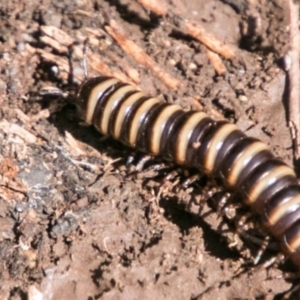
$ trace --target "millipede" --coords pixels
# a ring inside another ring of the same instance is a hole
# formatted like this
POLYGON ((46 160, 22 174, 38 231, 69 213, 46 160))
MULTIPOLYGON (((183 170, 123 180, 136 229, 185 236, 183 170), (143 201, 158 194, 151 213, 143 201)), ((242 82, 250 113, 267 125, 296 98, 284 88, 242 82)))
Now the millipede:
POLYGON ((179 165, 196 168, 209 176, 220 177, 224 185, 232 190, 239 192, 243 199, 244 203, 260 216, 262 223, 279 242, 281 250, 296 266, 300 268, 300 188, 294 171, 280 159, 273 155, 266 144, 259 140, 248 136, 244 133, 234 124, 227 121, 215 121, 202 111, 184 111, 181 106, 164 102, 156 97, 150 97, 132 85, 121 82, 116 78, 104 76, 98 76, 84 81, 78 91, 76 98, 76 105, 80 115, 85 122, 94 126, 98 131, 142 152, 155 156, 160 156, 164 159, 173 161, 179 165))

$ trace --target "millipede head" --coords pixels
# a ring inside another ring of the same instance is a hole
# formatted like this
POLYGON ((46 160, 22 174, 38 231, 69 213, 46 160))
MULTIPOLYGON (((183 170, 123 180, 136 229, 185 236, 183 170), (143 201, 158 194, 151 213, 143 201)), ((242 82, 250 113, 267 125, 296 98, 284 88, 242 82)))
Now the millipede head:
POLYGON ((105 80, 109 79, 109 77, 103 76, 97 76, 92 78, 88 79, 81 84, 76 95, 75 102, 79 116, 86 122, 91 125, 92 121, 92 120, 90 116, 89 117, 89 112, 92 111, 91 106, 96 103, 100 97, 102 97, 106 89, 105 87, 101 88, 101 82, 102 84, 105 80), (96 92, 96 90, 97 86, 98 88, 96 92), (96 95, 94 94, 97 93, 96 95))

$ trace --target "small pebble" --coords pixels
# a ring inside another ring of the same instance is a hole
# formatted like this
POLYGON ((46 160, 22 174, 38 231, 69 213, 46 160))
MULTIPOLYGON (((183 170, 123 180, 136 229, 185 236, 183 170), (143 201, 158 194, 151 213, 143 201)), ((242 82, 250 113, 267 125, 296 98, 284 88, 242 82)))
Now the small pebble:
POLYGON ((248 98, 244 95, 239 95, 238 98, 241 102, 247 102, 248 100, 248 98))

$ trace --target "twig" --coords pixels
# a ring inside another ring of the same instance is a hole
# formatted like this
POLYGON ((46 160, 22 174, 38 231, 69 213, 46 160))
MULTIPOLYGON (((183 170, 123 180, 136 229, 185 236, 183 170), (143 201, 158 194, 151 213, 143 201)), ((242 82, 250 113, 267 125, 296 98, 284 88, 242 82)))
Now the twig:
POLYGON ((153 0, 137 0, 138 2, 148 10, 156 14, 157 15, 161 16, 166 14, 167 12, 167 10, 166 6, 163 5, 161 1, 153 0))
POLYGON ((87 50, 87 53, 89 68, 95 71, 99 74, 105 75, 107 76, 111 76, 115 77, 121 81, 129 83, 133 84, 132 83, 132 81, 123 73, 117 70, 113 70, 106 64, 104 62, 100 55, 96 54, 98 55, 93 54, 90 50, 87 50))
MULTIPOLYGON (((235 58, 237 53, 237 49, 232 45, 227 44, 221 41, 211 34, 204 29, 200 23, 190 21, 185 19, 183 20, 179 14, 175 13, 168 14, 171 19, 175 25, 177 25, 176 29, 181 31, 202 43, 209 49, 214 52, 222 56, 227 59, 231 60, 235 58)), ((137 0, 144 8, 149 10, 155 14, 160 15, 166 15, 168 11, 167 7, 160 2, 159 3, 155 0, 137 0)), ((217 72, 220 70, 216 70, 217 72)))
POLYGON ((180 27, 180 29, 190 36, 199 41, 203 44, 209 49, 216 53, 217 53, 227 59, 232 60, 236 57, 237 53, 237 49, 232 45, 226 44, 227 43, 221 41, 211 34, 204 29, 199 23, 187 21, 181 21, 180 23, 179 21, 180 27))
POLYGON ((227 71, 226 67, 223 62, 219 55, 217 53, 213 52, 208 49, 207 50, 207 54, 208 58, 210 61, 212 65, 216 71, 218 75, 221 75, 226 73, 227 71))
POLYGON ((36 136, 24 128, 16 124, 9 123, 7 120, 3 119, 0 123, 0 129, 9 134, 15 135, 19 137, 29 144, 31 143, 34 144, 38 141, 37 140, 36 136))
POLYGON ((299 48, 300 40, 298 24, 299 24, 299 4, 294 3, 293 0, 289 0, 290 18, 290 50, 286 57, 286 60, 290 60, 290 65, 285 67, 288 72, 289 86, 288 120, 288 124, 291 132, 293 143, 294 158, 298 160, 300 153, 299 137, 300 123, 300 95, 299 86, 300 82, 299 59, 299 48))
POLYGON ((54 26, 40 26, 40 29, 44 36, 45 37, 46 36, 53 39, 54 40, 58 43, 59 43, 60 47, 63 45, 63 46, 68 47, 74 43, 75 41, 71 36, 62 30, 54 26))
MULTIPOLYGON (((75 40, 65 32, 59 29, 52 26, 41 26, 41 31, 45 36, 40 37, 41 41, 48 45, 52 48, 61 53, 68 53, 68 47, 72 46, 73 52, 74 57, 81 60, 86 63, 88 68, 94 71, 98 74, 101 74, 107 76, 113 76, 124 82, 132 83, 132 81, 125 75, 121 72, 117 70, 112 70, 104 61, 99 54, 95 55, 86 47, 83 48, 81 45, 75 45, 75 40), (85 55, 87 59, 83 59, 85 55)), ((61 79, 67 80, 70 69, 70 65, 67 59, 53 54, 46 51, 42 49, 36 49, 36 52, 40 54, 45 61, 49 61, 59 66, 60 75, 61 79)), ((101 30, 97 31, 98 30, 88 29, 88 37, 83 36, 80 38, 84 39, 83 43, 89 43, 93 40, 93 36, 97 36, 99 37, 104 36, 105 33, 101 30)), ((79 83, 83 81, 86 74, 81 74, 75 73, 73 76, 74 81, 79 83)), ((87 67, 82 69, 86 72, 87 67)))
POLYGON ((140 64, 146 67, 151 69, 154 75, 160 79, 164 84, 170 88, 175 89, 180 85, 180 81, 174 78, 169 74, 162 69, 153 59, 148 56, 146 52, 133 42, 126 37, 125 36, 121 27, 113 20, 111 20, 110 25, 105 27, 106 30, 113 38, 119 45, 123 50, 126 53, 132 57, 140 64))

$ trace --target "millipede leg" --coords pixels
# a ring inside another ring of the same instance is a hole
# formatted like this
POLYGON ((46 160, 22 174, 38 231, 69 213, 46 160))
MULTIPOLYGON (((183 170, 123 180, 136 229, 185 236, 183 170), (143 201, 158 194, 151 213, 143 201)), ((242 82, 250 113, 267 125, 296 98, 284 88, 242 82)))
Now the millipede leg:
POLYGON ((178 169, 177 169, 175 170, 174 170, 170 172, 165 176, 163 180, 164 182, 169 181, 171 181, 175 179, 179 174, 178 169))
POLYGON ((144 169, 146 163, 154 159, 154 157, 149 155, 144 155, 142 158, 141 157, 135 167, 136 171, 140 171, 144 169))
MULTIPOLYGON (((238 215, 235 221, 235 224, 238 232, 245 232, 250 229, 250 225, 249 227, 250 222, 249 221, 252 217, 252 216, 251 212, 248 212, 241 215, 238 215)), ((238 209, 238 207, 235 208, 238 209)))
POLYGON ((88 77, 88 67, 86 53, 87 51, 87 47, 89 39, 87 39, 89 38, 85 39, 83 46, 83 53, 82 64, 84 72, 84 76, 86 80, 88 77))
POLYGON ((154 163, 148 167, 145 168, 146 164, 157 159, 156 157, 150 155, 146 155, 144 154, 140 157, 138 159, 136 154, 133 154, 127 157, 126 165, 134 165, 135 167, 135 171, 151 171, 153 170, 158 171, 163 169, 170 168, 173 164, 170 166, 169 162, 167 165, 165 162, 158 163, 154 163), (133 163, 135 162, 136 159, 137 161, 137 163, 133 163))
POLYGON ((190 186, 192 184, 198 180, 202 178, 202 175, 198 173, 198 174, 193 175, 188 178, 185 180, 184 181, 182 184, 182 186, 186 188, 190 186))
POLYGON ((217 203, 217 213, 220 215, 222 215, 222 211, 225 210, 231 196, 231 194, 229 193, 224 193, 221 198, 217 203))
POLYGON ((266 236, 262 242, 262 243, 259 250, 258 251, 255 257, 253 262, 255 266, 257 263, 258 265, 258 263, 261 259, 262 256, 265 252, 269 244, 270 240, 270 236, 266 236))
POLYGON ((136 153, 136 152, 129 155, 126 160, 126 164, 129 168, 129 166, 133 166, 134 167, 134 171, 140 171, 144 169, 146 163, 154 159, 154 157, 150 155, 145 155, 144 153, 141 157, 140 153, 136 153))
MULTIPOLYGON (((266 261, 263 265, 264 268, 268 269, 268 278, 274 278, 274 276, 272 276, 270 272, 271 269, 270 269, 272 266, 272 269, 277 269, 279 265, 285 262, 286 261, 286 257, 281 253, 277 253, 279 254, 275 255, 266 261)), ((276 277, 278 277, 277 275, 276 277)))
POLYGON ((136 154, 132 154, 128 156, 126 160, 126 166, 128 166, 132 165, 134 161, 136 158, 136 154))

